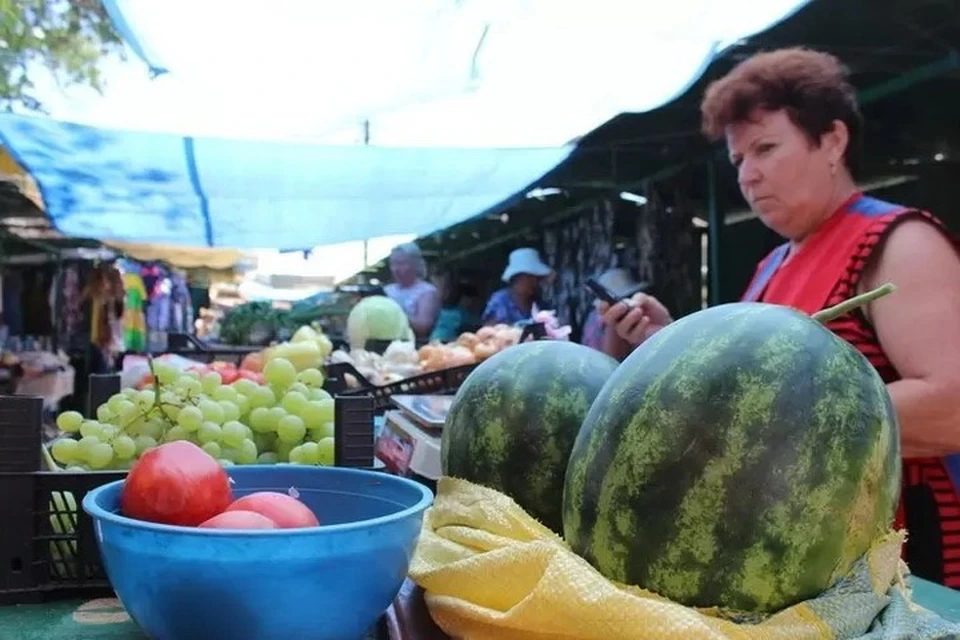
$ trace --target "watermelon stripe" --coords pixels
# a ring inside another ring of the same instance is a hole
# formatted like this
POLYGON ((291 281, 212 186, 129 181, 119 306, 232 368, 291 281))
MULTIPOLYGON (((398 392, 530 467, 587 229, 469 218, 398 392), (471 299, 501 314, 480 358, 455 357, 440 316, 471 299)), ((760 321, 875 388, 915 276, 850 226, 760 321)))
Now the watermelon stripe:
POLYGON ((863 356, 802 314, 772 305, 742 303, 721 306, 689 316, 660 332, 628 358, 603 389, 588 414, 571 456, 564 499, 564 531, 571 546, 610 578, 650 588, 686 604, 702 606, 722 605, 748 611, 774 610, 816 594, 848 570, 882 528, 888 526, 897 499, 890 470, 899 468, 894 418, 885 386, 863 356))

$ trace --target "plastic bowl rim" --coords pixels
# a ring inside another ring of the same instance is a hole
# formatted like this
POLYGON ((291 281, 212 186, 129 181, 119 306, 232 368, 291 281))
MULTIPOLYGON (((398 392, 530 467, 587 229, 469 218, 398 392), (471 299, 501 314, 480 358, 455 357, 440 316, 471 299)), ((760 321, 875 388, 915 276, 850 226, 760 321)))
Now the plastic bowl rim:
MULTIPOLYGON (((245 530, 235 529, 212 529, 175 525, 170 525, 138 520, 108 511, 96 503, 96 497, 116 485, 123 485, 125 479, 110 482, 90 490, 85 496, 82 502, 82 508, 95 520, 101 520, 136 529, 142 529, 159 532, 189 534, 202 536, 239 537, 302 536, 316 535, 319 531, 333 533, 364 529, 404 519, 424 511, 433 503, 434 496, 431 490, 421 483, 400 476, 390 475, 390 480, 413 487, 421 493, 420 499, 413 505, 396 512, 377 517, 345 523, 298 528, 245 530)), ((343 467, 329 467, 339 473, 347 473, 353 475, 364 475, 373 474, 383 476, 382 472, 374 472, 343 467)), ((266 468, 259 465, 238 465, 227 469, 228 476, 234 469, 242 468, 261 469, 266 468)))

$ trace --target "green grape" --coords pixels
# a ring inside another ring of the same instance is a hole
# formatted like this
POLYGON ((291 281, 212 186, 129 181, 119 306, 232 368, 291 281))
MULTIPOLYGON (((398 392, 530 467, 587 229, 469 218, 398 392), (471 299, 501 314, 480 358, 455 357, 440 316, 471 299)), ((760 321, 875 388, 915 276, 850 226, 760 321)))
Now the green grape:
POLYGON ((335 463, 335 443, 334 438, 325 438, 317 442, 317 463, 326 466, 333 466, 335 463))
MULTIPOLYGON (((176 420, 179 426, 186 432, 190 432, 198 430, 205 418, 205 414, 198 407, 188 406, 179 410, 177 414, 176 420)), ((219 411, 219 406, 216 407, 219 411)))
POLYGON ((129 401, 126 396, 121 393, 118 393, 111 396, 106 403, 110 411, 116 414, 118 413, 120 404, 129 401))
POLYGON ((62 431, 68 433, 78 433, 83 422, 83 417, 78 411, 66 411, 58 416, 56 420, 57 427, 62 431))
POLYGON ((112 468, 117 470, 121 470, 128 471, 133 467, 136 462, 137 461, 133 458, 119 460, 115 458, 111 467, 112 468))
POLYGON ((254 432, 253 431, 248 425, 241 423, 244 429, 245 437, 245 439, 253 440, 254 436, 254 432))
POLYGON ((238 406, 234 402, 228 401, 218 401, 217 403, 222 409, 224 417, 224 422, 234 421, 240 419, 241 412, 238 406))
POLYGON ((136 404, 128 399, 124 399, 123 401, 117 403, 115 409, 113 409, 115 415, 123 422, 128 422, 135 417, 138 412, 136 404))
POLYGON ((231 460, 225 459, 219 459, 218 462, 222 467, 229 467, 234 466, 234 464, 231 460))
POLYGON ((234 388, 230 386, 219 386, 209 394, 215 401, 224 401, 236 403, 241 394, 234 388))
POLYGON ((250 401, 248 397, 243 395, 238 395, 234 402, 237 406, 239 410, 241 415, 246 415, 250 412, 251 405, 250 401))
POLYGON ((120 429, 112 425, 101 425, 100 433, 98 437, 105 442, 112 442, 117 436, 120 432, 120 429))
POLYGON ((143 411, 153 406, 156 400, 156 394, 154 390, 150 389, 143 389, 145 390, 138 391, 135 397, 135 402, 143 411))
POLYGON ((275 445, 275 449, 279 459, 282 462, 289 462, 289 454, 291 450, 295 447, 295 445, 283 442, 278 439, 275 445))
POLYGON ((308 401, 298 414, 304 421, 308 429, 316 429, 332 419, 329 413, 329 408, 325 403, 318 401, 308 401))
POLYGON ((323 386, 325 379, 323 373, 318 369, 314 368, 310 368, 302 371, 297 374, 297 380, 302 383, 310 387, 318 388, 323 386))
POLYGON ((190 433, 183 427, 179 425, 176 425, 167 430, 164 439, 168 442, 183 440, 188 440, 190 433))
POLYGON ((303 393, 296 391, 290 391, 284 395, 281 401, 281 405, 289 414, 299 415, 308 402, 307 398, 303 393))
POLYGON ((258 464, 271 465, 278 463, 279 459, 278 455, 274 452, 263 452, 258 455, 256 463, 258 464))
POLYGON ((266 386, 259 386, 249 395, 250 405, 252 407, 271 407, 276 404, 276 395, 270 387, 266 386))
POLYGON ((333 398, 326 390, 317 388, 319 389, 310 389, 309 391, 308 398, 312 401, 319 401, 332 400, 333 398))
POLYGON ((79 445, 78 441, 71 438, 62 438, 53 442, 50 448, 51 455, 59 464, 67 465, 78 459, 79 449, 79 445))
POLYGON ((109 422, 114 419, 115 415, 113 411, 109 407, 106 403, 98 407, 95 413, 97 420, 103 422, 109 422))
POLYGON ((78 446, 76 459, 79 461, 89 460, 91 452, 94 446, 101 443, 100 439, 95 436, 83 436, 78 442, 78 446))
POLYGON ((302 441, 306 433, 306 428, 302 419, 294 415, 287 415, 278 422, 277 429, 277 434, 279 439, 286 443, 296 444, 302 441))
POLYGON ((95 437, 99 437, 102 430, 101 424, 94 420, 86 420, 82 422, 79 431, 81 436, 85 437, 90 436, 95 437))
POLYGON ((170 385, 176 382, 180 376, 180 372, 175 368, 165 363, 154 362, 153 367, 153 372, 157 380, 163 385, 170 385))
POLYGON ((212 441, 210 441, 203 444, 201 448, 206 452, 212 457, 218 459, 222 457, 222 449, 219 443, 212 441))
POLYGON ((263 407, 258 407, 251 410, 248 421, 253 430, 258 433, 265 433, 271 430, 269 412, 269 410, 263 407))
POLYGON ((224 422, 224 411, 220 404, 214 401, 206 399, 201 399, 196 407, 201 411, 203 420, 221 424, 224 422))
POLYGON ((286 392, 297 392, 305 395, 306 396, 309 392, 309 388, 304 384, 300 382, 295 382, 286 389, 286 392))
POLYGON ((137 389, 130 387, 122 389, 120 393, 128 398, 128 399, 133 400, 138 392, 137 389))
POLYGON ((151 449, 157 446, 157 439, 151 436, 145 435, 140 435, 134 439, 136 451, 136 455, 140 455, 146 451, 151 449))
POLYGON ((240 464, 255 464, 258 457, 258 451, 254 442, 249 439, 244 439, 241 444, 237 449, 236 462, 240 464))
POLYGON ((240 453, 238 449, 233 447, 221 446, 221 458, 236 463, 239 457, 240 457, 240 453))
POLYGON ((133 438, 126 435, 120 435, 113 440, 112 447, 114 454, 119 460, 124 460, 132 458, 136 453, 136 444, 133 438))
POLYGON ((162 437, 165 426, 163 422, 157 419, 151 419, 146 421, 145 421, 139 430, 140 435, 148 437, 158 441, 162 437))
POLYGON ((276 434, 272 432, 267 433, 255 433, 253 439, 258 451, 271 451, 276 448, 277 440, 276 434))
POLYGON ((183 401, 181 397, 175 393, 171 391, 162 391, 160 395, 160 399, 161 403, 166 404, 171 404, 181 406, 183 405, 183 401))
POLYGON ((333 422, 329 422, 310 430, 310 436, 313 441, 318 442, 325 438, 335 438, 335 425, 333 422))
POLYGON ((259 385, 254 381, 244 378, 240 378, 230 385, 231 388, 235 390, 238 394, 249 397, 259 388, 259 385))
POLYGON ((188 375, 184 375, 183 377, 179 378, 174 385, 174 389, 185 394, 196 395, 202 392, 202 385, 200 381, 196 376, 192 377, 188 375))
MULTIPOLYGON (((202 444, 210 442, 218 442, 222 436, 222 431, 221 426, 205 420, 201 425, 197 433, 197 439, 202 444)), ((214 456, 215 457, 221 457, 218 455, 214 456)))
POLYGON ((299 446, 301 453, 300 455, 301 459, 301 464, 312 465, 317 465, 319 460, 319 449, 317 443, 313 442, 307 442, 299 446))
POLYGON ((293 364, 288 360, 281 358, 273 358, 264 366, 263 371, 264 380, 269 384, 284 388, 288 387, 296 381, 297 371, 293 364))
POLYGON ((245 425, 236 421, 231 421, 223 425, 222 430, 222 441, 230 447, 240 447, 241 443, 245 440, 247 435, 245 425))
POLYGON ((302 445, 299 445, 292 448, 289 452, 288 456, 289 462, 297 465, 304 464, 309 464, 304 462, 302 456, 302 445))
POLYGON ((90 467, 94 469, 103 469, 109 466, 113 460, 114 456, 114 451, 111 445, 100 441, 91 448, 87 461, 90 467))
POLYGON ((274 431, 276 430, 281 420, 288 415, 285 409, 279 406, 268 408, 268 417, 270 429, 274 431))
POLYGON ((222 384, 222 377, 217 371, 213 371, 206 373, 200 378, 201 388, 202 392, 208 395, 212 395, 222 384))

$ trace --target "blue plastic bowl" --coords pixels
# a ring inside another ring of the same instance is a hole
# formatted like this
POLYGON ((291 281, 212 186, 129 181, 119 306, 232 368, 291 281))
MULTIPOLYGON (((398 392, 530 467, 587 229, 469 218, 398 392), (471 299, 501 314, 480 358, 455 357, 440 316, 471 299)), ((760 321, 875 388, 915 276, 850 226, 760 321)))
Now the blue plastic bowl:
POLYGON ((152 640, 313 640, 362 638, 392 602, 404 580, 420 532, 423 514, 433 500, 429 489, 410 480, 381 473, 352 469, 279 465, 230 467, 236 498, 257 491, 286 491, 294 486, 301 500, 321 519, 321 528, 245 531, 206 530, 154 524, 119 516, 122 481, 111 482, 85 495, 82 508, 91 515, 108 578, 128 613, 152 640))

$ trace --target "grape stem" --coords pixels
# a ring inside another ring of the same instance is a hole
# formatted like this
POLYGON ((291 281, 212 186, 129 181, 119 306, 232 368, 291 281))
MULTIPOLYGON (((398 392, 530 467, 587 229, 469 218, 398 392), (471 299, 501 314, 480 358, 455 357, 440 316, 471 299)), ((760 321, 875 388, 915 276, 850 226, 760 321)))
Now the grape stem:
MULTIPOLYGON (((153 356, 148 354, 147 358, 148 364, 153 380, 153 384, 155 396, 155 406, 160 409, 159 413, 166 422, 172 427, 176 426, 175 422, 169 417, 163 409, 164 404, 161 400, 161 391, 160 382, 155 370, 153 356)), ((145 413, 144 417, 147 417, 145 413)))
POLYGON ((893 293, 896 289, 895 285, 888 283, 869 291, 844 301, 834 306, 824 309, 813 314, 812 318, 822 324, 826 324, 856 309, 864 306, 880 298, 893 293))

